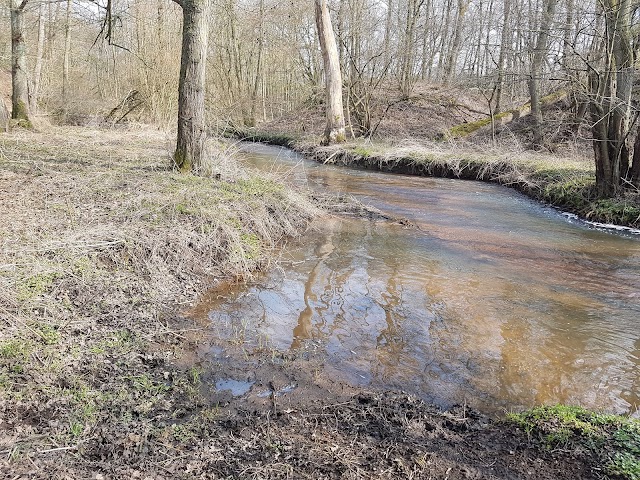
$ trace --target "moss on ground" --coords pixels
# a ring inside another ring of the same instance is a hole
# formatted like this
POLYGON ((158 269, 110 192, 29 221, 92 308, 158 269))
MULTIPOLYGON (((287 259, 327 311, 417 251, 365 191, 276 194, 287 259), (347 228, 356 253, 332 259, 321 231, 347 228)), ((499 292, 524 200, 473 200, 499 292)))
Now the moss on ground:
POLYGON ((640 421, 621 416, 595 412, 574 406, 558 405, 554 406, 542 406, 520 413, 507 415, 507 420, 515 424, 525 432, 531 439, 549 449, 560 448, 573 450, 577 452, 586 451, 598 459, 599 467, 607 474, 630 480, 640 480, 640 421))

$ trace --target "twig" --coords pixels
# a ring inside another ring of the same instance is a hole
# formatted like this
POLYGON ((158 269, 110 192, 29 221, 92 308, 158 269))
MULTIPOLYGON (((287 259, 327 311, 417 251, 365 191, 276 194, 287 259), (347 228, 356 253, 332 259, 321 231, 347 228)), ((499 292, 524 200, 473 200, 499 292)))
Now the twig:
POLYGON ((37 451, 37 453, 42 454, 55 452, 62 451, 74 450, 78 448, 78 444, 73 446, 64 447, 52 448, 54 449, 41 450, 37 451))

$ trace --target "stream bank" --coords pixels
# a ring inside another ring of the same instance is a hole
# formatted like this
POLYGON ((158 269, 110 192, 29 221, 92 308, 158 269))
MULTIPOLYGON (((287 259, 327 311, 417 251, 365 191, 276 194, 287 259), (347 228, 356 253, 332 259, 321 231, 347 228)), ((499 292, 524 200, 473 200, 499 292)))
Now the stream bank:
POLYGON ((179 175, 168 170, 166 136, 156 131, 106 131, 66 128, 47 133, 16 132, 0 139, 0 203, 2 207, 0 269, 0 477, 13 479, 228 478, 517 478, 550 479, 598 478, 607 462, 581 448, 550 449, 531 435, 531 428, 489 419, 464 405, 444 412, 408 395, 374 392, 329 382, 318 374, 318 358, 285 355, 261 345, 252 352, 232 338, 220 354, 218 376, 250 371, 262 371, 264 385, 285 395, 266 395, 259 404, 246 404, 231 396, 213 398, 205 367, 197 363, 192 353, 210 341, 210 325, 198 323, 179 314, 215 279, 233 282, 236 276, 267 268, 274 245, 303 232, 318 210, 299 193, 258 177, 238 177, 233 162, 220 172, 221 180, 179 175), (286 394, 290 382, 306 383, 316 396, 302 399, 303 387, 286 394))
POLYGON ((590 221, 608 225, 616 225, 636 229, 640 228, 640 192, 628 192, 625 196, 612 199, 596 199, 595 172, 592 160, 563 158, 529 152, 489 151, 478 151, 445 143, 417 143, 412 145, 410 141, 395 145, 372 142, 353 141, 338 145, 320 146, 315 139, 284 134, 253 130, 230 130, 227 135, 244 140, 288 147, 299 153, 322 163, 356 167, 391 173, 485 181, 500 184, 517 190, 534 199, 590 221))

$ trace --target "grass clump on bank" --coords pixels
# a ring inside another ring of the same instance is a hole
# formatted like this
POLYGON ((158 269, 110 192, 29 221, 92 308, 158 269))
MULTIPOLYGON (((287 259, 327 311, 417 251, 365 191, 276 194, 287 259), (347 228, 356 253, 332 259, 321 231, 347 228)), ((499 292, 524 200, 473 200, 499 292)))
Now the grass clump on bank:
POLYGON ((178 366, 177 359, 191 345, 183 330, 193 330, 193 325, 185 327, 177 314, 180 305, 189 303, 216 281, 244 277, 267 266, 274 248, 285 237, 299 235, 319 212, 305 196, 271 180, 248 175, 225 153, 211 153, 210 177, 172 172, 163 134, 151 131, 108 131, 58 127, 46 133, 18 132, 0 137, 0 413, 0 471, 21 475, 33 470, 35 478, 90 478, 84 465, 106 462, 106 471, 122 468, 121 459, 166 454, 174 447, 161 439, 177 435, 178 426, 200 411, 203 401, 197 380, 190 368, 178 366))
POLYGON ((597 458, 600 468, 608 474, 631 480, 640 480, 640 422, 626 417, 599 413, 573 406, 556 405, 535 408, 521 413, 508 415, 507 419, 525 431, 530 438, 550 449, 560 448, 573 450, 577 452, 585 452, 597 458))

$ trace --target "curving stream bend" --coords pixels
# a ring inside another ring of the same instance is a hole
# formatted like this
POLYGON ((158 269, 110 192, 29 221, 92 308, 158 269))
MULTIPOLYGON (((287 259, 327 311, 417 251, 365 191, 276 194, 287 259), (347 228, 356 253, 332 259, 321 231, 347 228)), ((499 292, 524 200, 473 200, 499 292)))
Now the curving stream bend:
POLYGON ((325 374, 353 384, 405 390, 444 407, 464 401, 488 411, 560 402, 637 415, 640 404, 640 237, 598 230, 536 203, 510 189, 486 183, 396 175, 319 165, 285 149, 254 144, 242 145, 244 163, 262 170, 276 171, 293 182, 326 191, 349 193, 391 215, 407 218, 419 228, 360 219, 327 221, 283 252, 280 265, 256 283, 229 289, 220 300, 206 306, 216 335, 229 338, 241 329, 279 350, 309 350, 326 355, 325 374))

